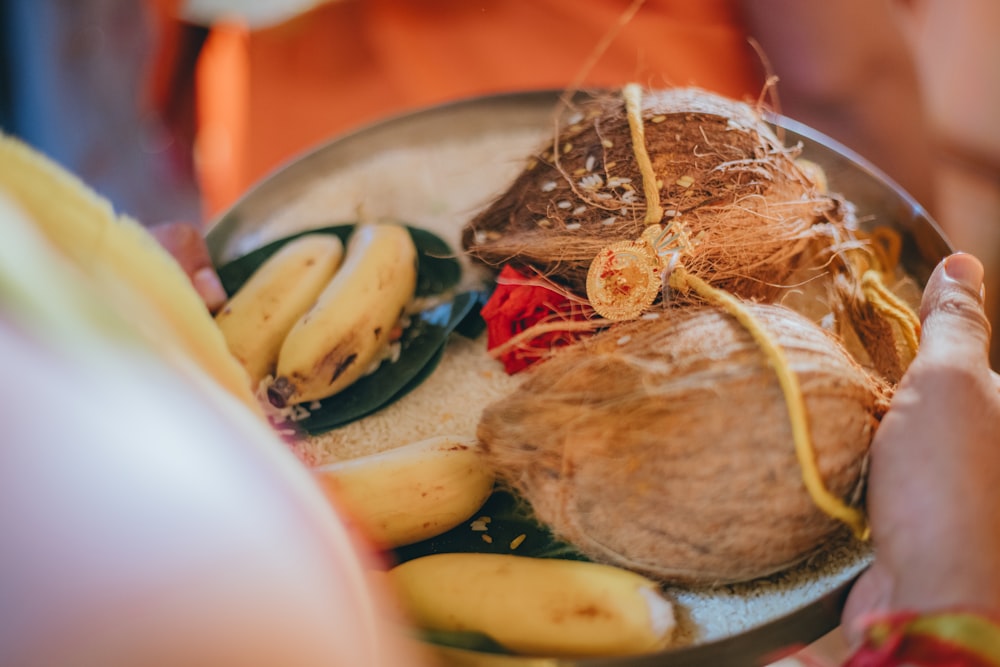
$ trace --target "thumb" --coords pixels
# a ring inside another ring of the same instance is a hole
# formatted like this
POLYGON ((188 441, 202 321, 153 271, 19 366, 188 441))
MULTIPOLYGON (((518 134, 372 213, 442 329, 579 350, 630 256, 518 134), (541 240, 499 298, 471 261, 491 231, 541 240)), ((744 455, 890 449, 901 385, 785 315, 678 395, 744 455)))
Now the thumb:
POLYGON ((984 313, 983 301, 984 293, 983 280, 984 270, 980 261, 970 254, 958 253, 948 257, 937 266, 925 287, 920 312, 922 323, 922 331, 919 357, 923 360, 946 360, 951 366, 968 364, 977 367, 988 366, 988 352, 990 340, 990 325, 984 313))

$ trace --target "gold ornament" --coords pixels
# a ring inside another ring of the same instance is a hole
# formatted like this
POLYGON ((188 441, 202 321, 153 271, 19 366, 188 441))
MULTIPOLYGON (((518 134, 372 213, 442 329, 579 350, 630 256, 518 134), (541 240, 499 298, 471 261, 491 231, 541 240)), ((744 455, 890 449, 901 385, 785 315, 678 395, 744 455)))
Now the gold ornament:
POLYGON ((591 263, 587 280, 587 294, 591 305, 598 314, 609 320, 628 320, 639 316, 654 302, 662 287, 660 264, 655 252, 648 242, 640 241, 619 241, 602 249, 591 263))

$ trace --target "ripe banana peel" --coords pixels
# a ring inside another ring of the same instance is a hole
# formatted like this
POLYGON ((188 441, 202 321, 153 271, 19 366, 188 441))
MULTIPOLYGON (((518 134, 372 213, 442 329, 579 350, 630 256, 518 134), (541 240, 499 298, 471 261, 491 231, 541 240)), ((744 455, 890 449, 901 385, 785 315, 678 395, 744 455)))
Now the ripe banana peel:
POLYGON ((252 387, 256 387, 262 379, 274 371, 280 349, 288 333, 305 312, 309 310, 335 274, 342 260, 344 251, 343 244, 337 235, 316 233, 303 236, 288 242, 262 264, 230 299, 216 317, 216 322, 225 338, 230 351, 247 371, 252 387))
POLYGON ((391 548, 424 540, 447 531, 467 520, 482 506, 493 490, 494 474, 484 462, 477 441, 442 435, 375 454, 315 468, 314 473, 338 506, 342 507, 376 545, 383 548, 391 548))
POLYGON ((281 347, 278 358, 275 381, 269 390, 269 398, 277 406, 318 400, 334 395, 363 375, 389 344, 391 333, 415 293, 417 274, 417 250, 405 226, 379 223, 359 225, 349 239, 344 263, 310 309, 292 328, 281 347))
POLYGON ((130 323, 167 358, 180 356, 200 367, 225 389, 258 414, 259 408, 244 370, 228 351, 225 341, 188 277, 170 254, 139 223, 125 216, 116 216, 110 204, 73 175, 24 143, 9 136, 0 135, 0 187, 52 246, 79 271, 79 279, 88 282, 117 312, 127 316, 130 323))
POLYGON ((416 625, 429 630, 483 633, 511 651, 532 656, 569 657, 627 655, 655 651, 668 645, 676 623, 672 605, 661 593, 656 583, 640 575, 614 566, 588 562, 481 553, 443 553, 417 558, 397 566, 388 572, 389 583, 416 625))

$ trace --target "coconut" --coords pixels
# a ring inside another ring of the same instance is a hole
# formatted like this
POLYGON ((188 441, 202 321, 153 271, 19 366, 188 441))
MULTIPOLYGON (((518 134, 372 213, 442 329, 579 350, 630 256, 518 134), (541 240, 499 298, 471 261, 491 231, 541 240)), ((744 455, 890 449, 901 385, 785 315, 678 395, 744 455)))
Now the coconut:
POLYGON ((585 293, 588 267, 602 249, 613 243, 638 239, 651 223, 666 225, 683 239, 685 266, 714 285, 744 298, 775 300, 807 252, 816 259, 816 243, 828 248, 856 226, 852 211, 840 198, 825 192, 821 176, 796 160, 797 150, 784 147, 757 108, 698 89, 682 88, 636 93, 631 119, 628 94, 605 94, 587 98, 567 115, 551 144, 538 153, 508 189, 463 228, 463 245, 472 257, 495 268, 509 263, 533 268, 581 295, 585 293), (648 155, 649 172, 643 173, 644 155, 648 155))
MULTIPOLYGON (((766 576, 804 560, 837 536, 845 527, 821 510, 803 483, 804 463, 797 457, 786 398, 772 365, 746 327, 724 312, 708 305, 662 310, 641 320, 620 324, 558 353, 530 372, 518 391, 486 408, 477 431, 489 459, 503 480, 529 501, 537 517, 590 558, 619 565, 672 583, 720 584, 766 576)), ((887 402, 888 386, 862 369, 831 334, 786 307, 745 303, 746 310, 783 353, 800 386, 815 465, 826 491, 853 507, 862 501, 866 452, 887 402)))

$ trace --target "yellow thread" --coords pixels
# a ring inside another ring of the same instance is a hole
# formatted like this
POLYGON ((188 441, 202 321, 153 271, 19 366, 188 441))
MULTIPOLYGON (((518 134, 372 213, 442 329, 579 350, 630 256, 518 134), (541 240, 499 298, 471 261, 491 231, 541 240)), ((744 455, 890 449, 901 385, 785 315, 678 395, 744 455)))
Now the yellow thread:
POLYGON ((611 324, 611 320, 596 318, 595 319, 579 321, 573 320, 536 323, 516 334, 503 343, 493 348, 488 352, 491 356, 498 358, 515 347, 538 336, 552 332, 562 332, 593 331, 611 324))
POLYGON ((884 227, 878 227, 870 233, 870 237, 873 242, 872 246, 874 250, 880 268, 884 271, 893 271, 899 264, 902 247, 902 239, 900 235, 897 231, 884 227))
POLYGON ((677 267, 670 277, 670 287, 683 291, 691 289, 708 301, 720 307, 733 317, 748 331, 764 352, 776 374, 784 396, 790 420, 795 450, 806 489, 816 506, 827 515, 848 525, 859 539, 867 540, 870 532, 866 517, 862 511, 849 506, 826 489, 819 471, 808 427, 808 418, 800 386, 797 377, 791 369, 783 351, 771 338, 740 300, 727 292, 715 288, 696 276, 689 273, 682 267, 677 267))
POLYGON ((638 84, 630 83, 623 88, 623 96, 625 103, 633 150, 643 181, 643 189, 646 202, 645 224, 655 224, 660 222, 664 216, 664 212, 660 204, 659 191, 657 185, 657 179, 646 147, 643 121, 641 111, 642 89, 638 84))
POLYGON ((878 311, 898 324, 911 353, 915 354, 919 345, 920 325, 919 318, 906 303, 885 286, 879 273, 874 270, 868 270, 862 276, 861 285, 863 293, 868 300, 878 311))

